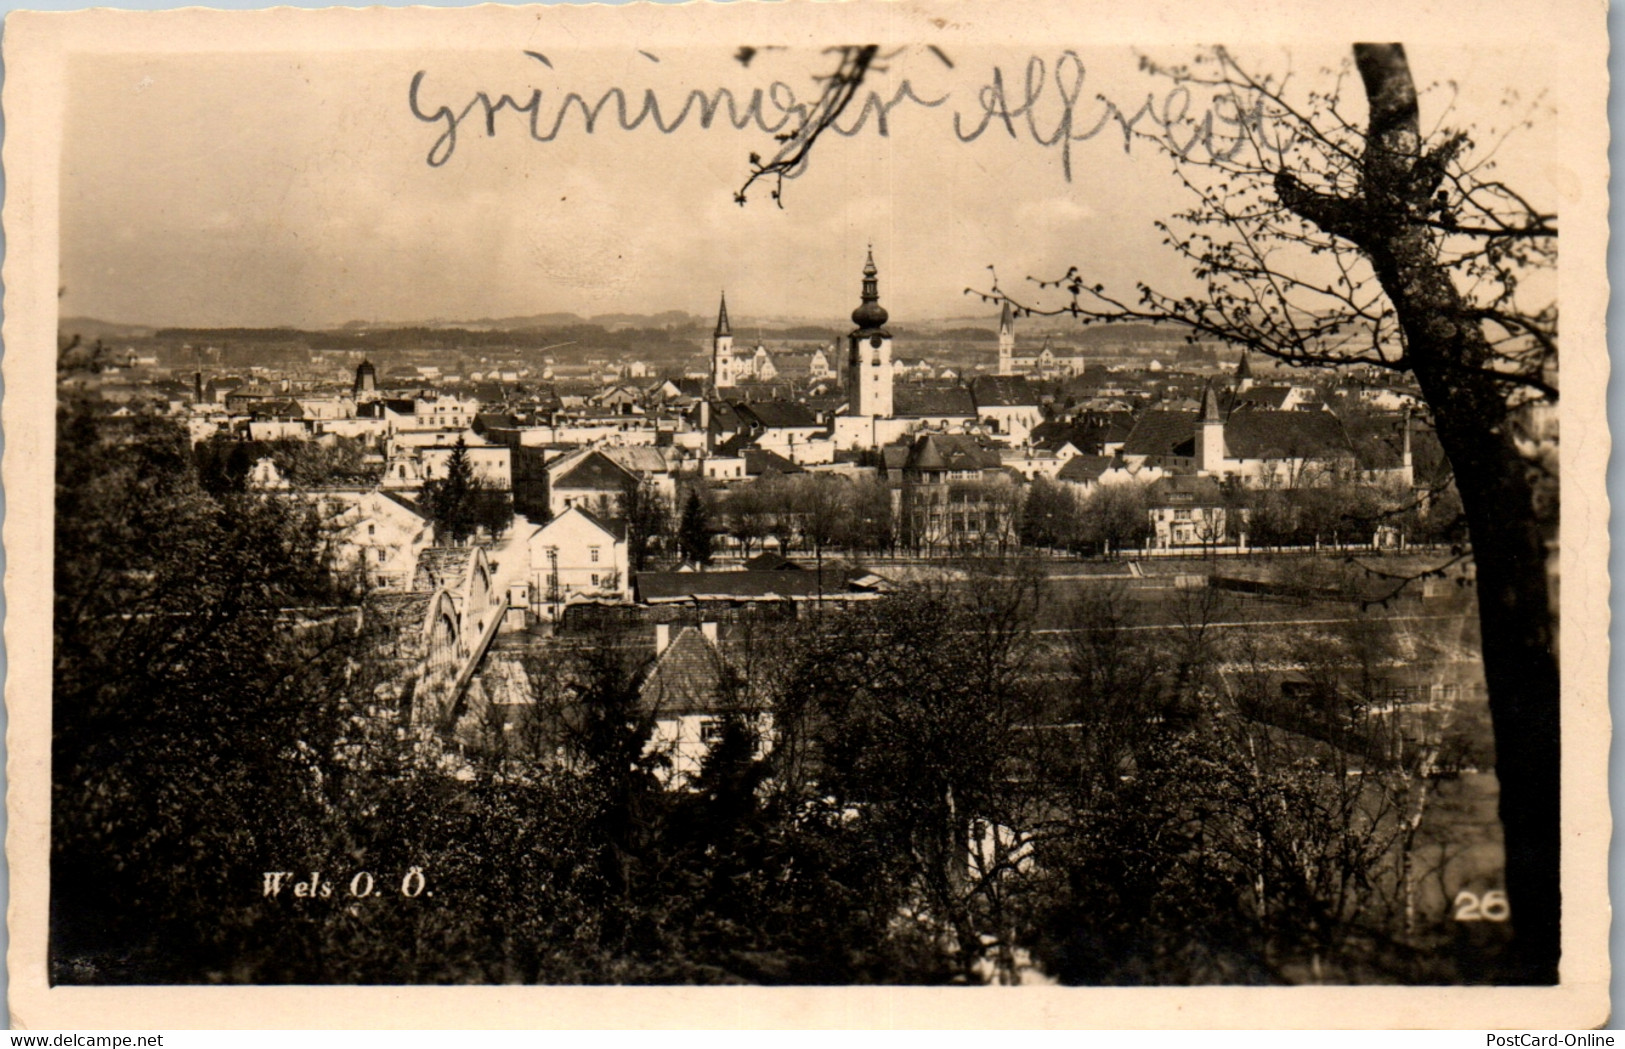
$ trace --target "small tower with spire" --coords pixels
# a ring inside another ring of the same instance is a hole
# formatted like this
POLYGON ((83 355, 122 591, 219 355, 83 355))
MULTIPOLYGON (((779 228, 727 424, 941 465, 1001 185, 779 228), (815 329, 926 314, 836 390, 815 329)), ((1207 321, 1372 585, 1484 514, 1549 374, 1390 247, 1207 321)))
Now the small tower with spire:
POLYGON ((851 315, 855 327, 848 337, 848 351, 844 379, 851 415, 891 419, 893 412, 893 381, 892 336, 885 326, 889 318, 888 312, 879 304, 878 279, 871 246, 863 271, 861 302, 851 315))
POLYGON ((1220 411, 1216 392, 1210 380, 1204 387, 1195 438, 1195 455, 1197 468, 1200 473, 1213 475, 1224 474, 1225 458, 1224 420, 1220 411))
POLYGON ((1006 301, 1003 305, 998 330, 998 376, 1014 375, 1014 366, 1013 362, 1015 341, 1013 322, 1014 318, 1010 303, 1006 301))
POLYGON ((1235 372, 1235 389, 1237 393, 1245 392, 1252 387, 1253 383, 1247 350, 1243 347, 1235 372))
POLYGON ((721 298, 717 323, 713 336, 711 377, 713 388, 718 389, 730 388, 736 385, 737 379, 734 372, 733 338, 728 316, 724 291, 721 298))

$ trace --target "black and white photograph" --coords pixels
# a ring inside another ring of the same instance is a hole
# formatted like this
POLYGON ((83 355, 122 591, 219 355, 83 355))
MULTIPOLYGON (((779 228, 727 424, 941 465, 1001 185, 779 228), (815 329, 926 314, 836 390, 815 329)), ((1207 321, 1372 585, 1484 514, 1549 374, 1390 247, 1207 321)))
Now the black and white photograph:
MULTIPOLYGON (((1084 1022, 1091 1001, 1116 1001, 1110 1025, 1153 1025, 1113 989, 1236 990, 1232 1007, 1305 986, 1358 1027, 1606 1022, 1606 345, 1603 11, 1559 1, 1453 32, 1448 10, 1401 18, 1321 4, 1220 9, 1187 24, 1065 4, 759 4, 304 12, 87 12, 13 17, 6 36, 6 479, 14 1016, 204 986, 361 996, 382 986, 616 988, 633 1008, 652 989, 750 988, 764 1005, 814 994, 791 1024, 819 1026, 838 989, 900 988, 920 1024, 1004 1024, 962 988, 1001 987, 1034 1024, 1084 1022)), ((622 1023, 604 997, 583 1025, 622 1023)))

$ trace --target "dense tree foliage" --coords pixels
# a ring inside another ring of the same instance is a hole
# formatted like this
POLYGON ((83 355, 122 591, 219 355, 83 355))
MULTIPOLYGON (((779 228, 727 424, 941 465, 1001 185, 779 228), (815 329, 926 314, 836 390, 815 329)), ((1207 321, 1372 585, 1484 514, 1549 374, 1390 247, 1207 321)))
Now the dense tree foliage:
POLYGON ((1218 631, 1244 611, 1217 590, 1162 592, 1155 629, 1144 601, 1108 588, 1077 604, 1062 636, 1035 633, 1035 616, 1055 613, 1040 572, 1022 561, 959 563, 948 580, 800 621, 738 620, 717 651, 716 732, 696 776, 676 788, 673 752, 659 747, 636 639, 608 632, 560 642, 533 661, 530 704, 485 707, 468 715, 484 727, 450 749, 402 728, 403 667, 389 618, 330 571, 325 528, 299 501, 272 493, 206 491, 183 432, 155 416, 114 417, 88 401, 61 412, 54 668, 52 978, 59 982, 417 982, 962 983, 1058 979, 1082 984, 1496 979, 1495 942, 1456 962, 1426 883, 1444 880, 1446 842, 1426 819, 1453 799, 1451 780, 1483 765, 1489 747, 1470 726, 1414 720, 1432 707, 1397 712, 1384 681, 1399 658, 1429 659, 1382 619, 1343 612, 1325 635, 1218 631), (1301 695, 1282 703, 1281 666, 1300 667, 1301 695))
POLYGON ((113 417, 95 401, 77 401, 59 412, 53 680, 53 935, 58 958, 100 979, 161 975, 177 964, 196 974, 229 971, 242 927, 233 921, 259 869, 279 856, 307 853, 295 815, 316 803, 346 716, 332 685, 344 670, 354 597, 329 570, 330 552, 321 522, 310 508, 260 494, 209 495, 199 483, 183 430, 153 416, 113 417))
POLYGON ((419 497, 423 508, 434 525, 438 542, 456 545, 466 542, 482 530, 492 536, 499 536, 511 526, 513 515, 511 496, 476 475, 469 459, 465 441, 460 436, 447 463, 446 476, 425 480, 419 497))
POLYGON ((269 459, 285 482, 298 489, 344 486, 371 486, 380 480, 381 469, 365 465, 363 444, 357 440, 339 437, 317 440, 242 441, 223 436, 218 436, 194 445, 200 483, 212 494, 244 491, 256 463, 269 459))
POLYGON ((690 487, 685 499, 677 537, 680 556, 684 562, 704 566, 710 563, 712 556, 712 526, 707 497, 702 494, 698 486, 690 487))
POLYGON ((625 526, 630 570, 636 572, 643 570, 650 555, 662 547, 671 529, 671 508, 667 499, 646 479, 627 481, 617 500, 616 515, 625 526))

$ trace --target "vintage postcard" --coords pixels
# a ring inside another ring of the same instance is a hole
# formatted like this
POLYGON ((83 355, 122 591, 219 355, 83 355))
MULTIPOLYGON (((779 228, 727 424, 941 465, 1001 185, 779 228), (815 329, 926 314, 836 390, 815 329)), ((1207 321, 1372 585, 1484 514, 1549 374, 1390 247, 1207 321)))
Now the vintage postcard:
POLYGON ((11 1018, 18 1027, 989 1027, 1594 1027, 1608 1019, 1606 215, 1605 9, 1575 0, 1505 6, 1296 3, 739 3, 726 4, 12 14, 4 32, 5 443, 11 1018))

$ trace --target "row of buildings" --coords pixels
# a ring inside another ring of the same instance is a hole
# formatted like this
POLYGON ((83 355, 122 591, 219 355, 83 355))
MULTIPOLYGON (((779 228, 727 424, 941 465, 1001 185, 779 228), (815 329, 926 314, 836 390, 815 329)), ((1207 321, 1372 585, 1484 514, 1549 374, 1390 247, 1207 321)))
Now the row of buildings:
POLYGON ((1041 481, 1079 500, 1115 489, 1140 493, 1146 545, 1170 549, 1245 543, 1250 494, 1361 488, 1407 498, 1438 481, 1441 462, 1411 390, 1374 381, 1322 384, 1256 380, 1245 354, 1231 371, 1095 372, 1083 358, 1049 348, 1021 354, 1009 306, 999 318, 997 373, 946 383, 913 381, 903 373, 872 256, 865 261, 852 326, 831 362, 816 353, 807 382, 785 382, 763 347, 736 350, 725 298, 719 305, 707 376, 642 377, 570 392, 500 381, 478 390, 391 381, 363 358, 345 388, 302 387, 274 374, 167 380, 152 390, 188 427, 195 441, 255 448, 249 485, 321 502, 333 529, 336 560, 361 572, 371 588, 370 621, 386 632, 399 667, 394 690, 381 697, 430 734, 467 739, 475 719, 534 701, 525 666, 532 626, 584 616, 627 616, 650 633, 642 697, 667 715, 659 738, 692 768, 716 732, 721 650, 710 616, 741 608, 879 600, 891 587, 883 572, 800 566, 776 548, 730 570, 633 570, 626 497, 635 490, 675 505, 687 484, 703 483, 726 511, 728 493, 781 481, 883 492, 894 553, 924 554, 1013 541, 1011 516, 1041 481), (424 487, 451 477, 454 462, 465 463, 480 485, 512 497, 512 531, 460 547, 440 544, 423 497, 424 487), (307 485, 286 468, 288 445, 357 450, 360 477, 307 485))

